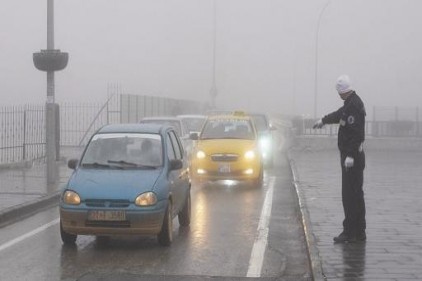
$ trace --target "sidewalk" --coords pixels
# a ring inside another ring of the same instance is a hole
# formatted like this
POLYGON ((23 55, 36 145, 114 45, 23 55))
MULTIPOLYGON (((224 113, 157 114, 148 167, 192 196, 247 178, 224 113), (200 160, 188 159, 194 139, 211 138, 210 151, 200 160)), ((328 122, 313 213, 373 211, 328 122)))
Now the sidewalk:
POLYGON ((35 164, 31 167, 26 167, 6 169, 0 169, 0 227, 22 218, 26 217, 51 205, 58 203, 60 189, 67 181, 72 171, 68 168, 66 159, 73 157, 77 157, 79 151, 74 149, 67 149, 62 152, 62 156, 63 160, 56 163, 59 165, 59 179, 57 183, 48 185, 46 181, 46 163, 39 163, 35 164))
POLYGON ((305 229, 315 280, 422 280, 422 207, 420 203, 422 196, 422 150, 411 148, 406 150, 399 141, 377 150, 373 146, 365 148, 367 164, 364 173, 364 188, 366 204, 367 232, 367 242, 354 244, 334 244, 332 239, 342 231, 343 209, 341 199, 341 173, 338 153, 335 142, 331 140, 333 145, 331 149, 326 146, 296 144, 290 151, 292 168, 304 218, 305 229))

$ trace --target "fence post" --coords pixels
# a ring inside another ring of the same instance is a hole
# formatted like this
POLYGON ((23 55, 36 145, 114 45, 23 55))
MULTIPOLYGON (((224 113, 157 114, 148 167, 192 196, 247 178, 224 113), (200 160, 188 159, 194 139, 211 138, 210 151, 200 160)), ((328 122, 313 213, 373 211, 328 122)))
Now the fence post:
POLYGON ((419 108, 417 105, 416 110, 416 136, 419 136, 420 129, 419 126, 420 128, 419 117, 419 108))
POLYGON ((378 135, 378 124, 376 120, 376 108, 377 107, 373 106, 373 122, 372 127, 373 133, 372 131, 373 137, 377 137, 378 135))
POLYGON ((22 160, 25 161, 26 159, 26 107, 24 107, 23 118, 23 143, 22 156, 22 160))

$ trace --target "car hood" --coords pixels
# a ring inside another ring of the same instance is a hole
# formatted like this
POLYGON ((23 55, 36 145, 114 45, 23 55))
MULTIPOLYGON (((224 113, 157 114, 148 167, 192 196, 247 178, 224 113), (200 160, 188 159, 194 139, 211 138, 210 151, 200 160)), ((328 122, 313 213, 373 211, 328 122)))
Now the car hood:
POLYGON ((67 188, 73 190, 78 193, 82 200, 89 198, 90 199, 94 199, 98 198, 105 199, 117 199, 115 198, 132 200, 137 196, 142 193, 153 190, 155 184, 161 173, 162 169, 148 170, 138 170, 86 169, 77 169, 72 175, 68 183, 67 188))
POLYGON ((255 140, 237 139, 211 139, 209 140, 201 140, 197 142, 197 150, 200 150, 204 152, 208 155, 218 153, 231 153, 240 155, 249 150, 253 150, 257 149, 255 140))

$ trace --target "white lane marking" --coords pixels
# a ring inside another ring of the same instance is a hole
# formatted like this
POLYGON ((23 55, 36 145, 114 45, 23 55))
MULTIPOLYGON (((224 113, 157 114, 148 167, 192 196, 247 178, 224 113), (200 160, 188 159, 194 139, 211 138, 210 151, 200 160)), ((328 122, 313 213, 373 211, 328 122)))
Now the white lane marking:
POLYGON ((269 188, 267 191, 264 203, 262 209, 260 219, 257 230, 257 234, 255 240, 251 254, 248 270, 246 277, 260 277, 261 273, 264 256, 268 241, 269 223, 271 215, 272 204, 273 198, 273 193, 275 178, 271 177, 269 184, 269 188))
POLYGON ((35 229, 29 232, 1 245, 0 246, 0 252, 24 240, 41 232, 54 225, 59 223, 60 219, 58 218, 54 220, 35 229))

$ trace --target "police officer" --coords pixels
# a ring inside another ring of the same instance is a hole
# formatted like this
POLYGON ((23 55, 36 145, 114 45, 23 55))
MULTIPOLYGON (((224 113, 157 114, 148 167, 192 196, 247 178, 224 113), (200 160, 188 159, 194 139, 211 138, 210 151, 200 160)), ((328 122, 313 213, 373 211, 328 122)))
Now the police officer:
POLYGON ((339 124, 338 137, 338 147, 340 151, 341 166, 342 172, 342 200, 345 217, 343 223, 343 230, 338 236, 334 237, 334 241, 338 243, 346 243, 366 240, 366 232, 365 207, 363 187, 363 173, 365 166, 365 155, 363 149, 363 144, 365 136, 365 119, 366 113, 364 105, 362 101, 352 88, 350 80, 347 75, 342 75, 337 80, 336 85, 336 89, 340 96, 344 101, 344 105, 336 111, 332 112, 316 122, 313 128, 321 128, 326 124, 339 124))

